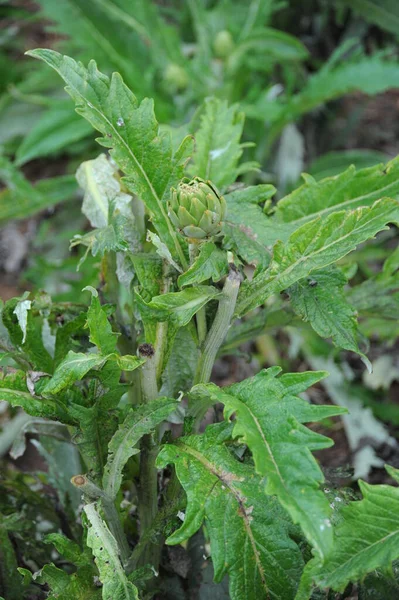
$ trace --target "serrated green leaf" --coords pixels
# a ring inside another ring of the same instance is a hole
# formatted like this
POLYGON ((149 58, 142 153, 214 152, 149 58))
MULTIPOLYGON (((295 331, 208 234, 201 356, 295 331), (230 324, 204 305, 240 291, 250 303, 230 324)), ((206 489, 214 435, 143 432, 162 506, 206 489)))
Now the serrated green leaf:
POLYGON ((200 128, 194 133, 196 145, 192 164, 189 165, 188 170, 191 175, 200 177, 205 180, 211 180, 219 189, 224 189, 236 181, 238 173, 238 164, 243 151, 240 141, 244 123, 244 113, 239 112, 236 105, 228 106, 227 101, 216 98, 209 98, 205 100, 200 128))
POLYGON ((97 346, 101 354, 106 355, 110 354, 116 351, 116 349, 118 334, 113 332, 111 324, 108 319, 107 314, 101 305, 98 296, 98 292, 93 288, 88 287, 84 290, 91 291, 92 295, 91 300, 91 304, 87 312, 87 325, 90 331, 90 342, 97 346))
POLYGON ((216 581, 221 581, 224 575, 228 573, 231 600, 258 600, 269 597, 284 600, 289 600, 294 597, 303 564, 299 549, 289 536, 291 526, 284 512, 273 497, 264 496, 264 480, 257 476, 250 465, 241 463, 234 459, 223 443, 228 439, 230 428, 222 424, 208 426, 205 434, 184 437, 175 443, 164 446, 157 460, 159 468, 173 462, 180 481, 187 495, 187 508, 182 526, 168 538, 167 543, 178 544, 192 536, 200 528, 204 519, 211 544, 211 553, 216 581))
POLYGON ((50 595, 47 596, 48 600, 82 600, 100 600, 101 596, 101 589, 96 589, 93 583, 93 570, 91 566, 80 568, 71 575, 51 563, 46 565, 39 571, 33 575, 33 581, 42 585, 47 584, 50 589, 50 595))
POLYGON ((216 288, 209 286, 196 286, 198 287, 185 289, 181 291, 168 293, 154 297, 146 306, 152 312, 154 320, 161 321, 169 321, 177 327, 182 327, 188 324, 194 315, 211 300, 216 298, 221 294, 216 288))
POLYGON ((353 150, 344 150, 328 152, 313 160, 307 169, 307 172, 318 181, 333 176, 338 176, 351 165, 354 165, 357 172, 362 169, 376 166, 386 162, 388 157, 384 153, 373 150, 363 150, 355 149, 353 150))
POLYGON ((51 378, 41 391, 44 396, 56 394, 80 380, 91 370, 97 370, 102 368, 107 361, 115 361, 120 369, 132 371, 143 364, 143 360, 137 357, 128 355, 122 356, 115 353, 109 355, 76 353, 73 351, 69 351, 65 359, 59 364, 51 378))
POLYGON ((64 360, 59 364, 52 377, 42 390, 42 395, 53 395, 58 393, 67 387, 80 380, 92 369, 96 369, 101 368, 105 363, 108 357, 97 354, 92 354, 76 353, 70 350, 64 360))
POLYGON ((90 562, 90 552, 88 556, 87 547, 83 553, 82 548, 75 542, 68 538, 64 535, 59 533, 51 533, 46 535, 44 541, 49 544, 53 544, 59 554, 64 557, 73 564, 79 566, 83 566, 89 562, 90 562))
POLYGON ((199 284, 210 279, 214 282, 218 282, 222 277, 226 275, 228 271, 227 253, 217 248, 215 244, 211 242, 207 242, 200 247, 199 255, 189 269, 178 278, 178 283, 180 287, 191 285, 199 284))
POLYGON ((396 197, 399 193, 399 158, 395 158, 384 166, 380 164, 374 167, 358 170, 351 166, 345 171, 334 177, 329 177, 320 181, 316 181, 308 176, 304 184, 278 202, 274 216, 270 218, 268 232, 268 244, 274 243, 278 239, 286 241, 296 229, 318 216, 325 219, 335 211, 353 209, 364 206, 371 206, 376 200, 386 197, 396 197))
POLYGON ((139 452, 135 446, 142 436, 149 433, 154 430, 157 425, 166 419, 171 412, 176 409, 179 401, 169 398, 162 397, 147 404, 133 409, 128 413, 124 421, 120 426, 109 443, 107 463, 104 470, 103 481, 103 487, 105 491, 111 498, 115 498, 118 492, 122 482, 122 475, 123 469, 130 457, 139 452))
POLYGON ((165 242, 173 256, 184 263, 184 255, 174 229, 167 216, 166 203, 171 187, 181 179, 185 163, 191 153, 192 147, 192 138, 185 138, 173 157, 171 135, 164 131, 160 132, 158 124, 155 118, 152 100, 145 99, 139 106, 135 96, 127 87, 118 73, 114 73, 111 79, 98 71, 95 62, 91 61, 87 69, 70 58, 50 50, 37 49, 27 54, 40 59, 57 71, 67 84, 66 90, 76 102, 76 111, 89 121, 93 127, 105 136, 98 140, 101 145, 111 149, 110 154, 126 176, 123 181, 129 190, 143 199, 152 216, 152 220, 161 239, 165 242))
POLYGON ((213 384, 195 386, 192 391, 194 395, 209 397, 214 401, 225 404, 225 417, 229 418, 235 413, 233 434, 247 444, 253 454, 256 471, 262 476, 267 476, 266 493, 270 495, 276 494, 279 500, 295 522, 300 525, 305 535, 321 557, 325 557, 332 549, 333 537, 330 520, 331 510, 328 500, 319 488, 324 479, 323 475, 311 452, 331 446, 333 441, 302 426, 302 423, 315 422, 327 417, 345 413, 347 409, 331 406, 314 406, 296 396, 328 374, 324 372, 310 372, 277 376, 281 371, 280 367, 274 367, 263 371, 254 377, 222 390, 213 384))
MULTIPOLYGON (((310 572, 317 585, 323 588, 330 588, 342 592, 350 581, 357 581, 361 579, 367 574, 379 568, 386 569, 399 557, 399 488, 387 485, 371 485, 360 480, 359 485, 364 498, 360 501, 352 502, 341 510, 342 519, 335 528, 335 544, 331 554, 322 566, 313 559, 310 572)), ((391 467, 387 467, 388 472, 395 480, 399 482, 399 471, 391 467)))
POLYGON ((27 375, 22 370, 7 374, 0 370, 0 399, 9 402, 11 406, 17 406, 21 407, 29 414, 36 417, 58 420, 67 424, 73 424, 74 420, 67 413, 60 404, 57 404, 51 400, 32 396, 27 387, 26 380, 27 375))
POLYGON ((103 598, 112 598, 112 600, 139 600, 137 588, 128 580, 120 560, 118 546, 108 527, 101 517, 98 511, 97 504, 87 504, 84 509, 90 524, 87 536, 87 543, 92 549, 99 572, 99 578, 103 585, 103 598))
POLYGON ((273 258, 269 267, 258 275, 250 282, 244 282, 241 288, 237 304, 237 314, 243 314, 264 302, 268 297, 289 287, 315 270, 321 269, 337 261, 353 250, 359 244, 373 237, 379 232, 387 228, 387 224, 399 222, 399 204, 396 200, 384 199, 376 202, 370 207, 360 207, 354 210, 331 213, 324 221, 319 217, 310 222, 303 225, 292 234, 286 244, 278 240, 273 249, 273 258))
POLYGON ((313 329, 323 338, 332 338, 333 343, 338 347, 358 353, 367 363, 367 359, 358 346, 358 330, 356 312, 346 298, 344 290, 347 281, 342 271, 334 267, 331 267, 323 270, 315 271, 310 278, 301 280, 287 290, 293 310, 303 319, 309 322, 313 329))

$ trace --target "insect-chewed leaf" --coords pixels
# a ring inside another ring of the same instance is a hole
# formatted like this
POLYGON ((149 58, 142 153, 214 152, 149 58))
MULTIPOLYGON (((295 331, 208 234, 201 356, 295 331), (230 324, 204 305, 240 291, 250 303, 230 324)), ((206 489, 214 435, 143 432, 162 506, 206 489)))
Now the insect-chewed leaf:
MULTIPOLYGON (((380 568, 385 569, 395 560, 399 558, 399 488, 387 485, 371 485, 361 481, 359 483, 363 496, 361 501, 353 502, 342 509, 341 515, 342 519, 338 524, 335 531, 335 544, 331 554, 322 565, 315 558, 306 569, 306 579, 313 579, 318 586, 324 588, 331 588, 337 591, 343 591, 349 582, 360 580, 368 573, 380 568)), ((388 473, 399 483, 399 471, 387 466, 388 473)))
POLYGON ((139 106, 135 96, 124 83, 119 73, 114 73, 111 79, 97 70, 96 62, 91 61, 87 69, 81 64, 52 50, 38 49, 27 53, 45 62, 60 74, 67 85, 66 90, 76 103, 78 113, 88 120, 94 128, 105 136, 98 140, 101 145, 111 149, 111 154, 118 166, 127 176, 124 181, 129 190, 143 199, 149 210, 158 233, 176 259, 185 261, 182 249, 167 215, 165 204, 171 187, 182 178, 184 166, 192 150, 192 137, 186 137, 174 155, 170 133, 160 130, 154 114, 153 101, 146 98, 139 106))
POLYGON ((199 396, 210 396, 213 400, 225 404, 225 417, 236 414, 233 433, 247 444, 253 454, 256 471, 262 476, 266 476, 266 493, 276 495, 295 523, 299 524, 307 538, 322 558, 331 551, 333 539, 330 519, 331 511, 328 501, 319 487, 325 478, 310 451, 323 449, 332 445, 333 441, 305 427, 303 423, 318 421, 327 417, 342 414, 347 410, 333 406, 315 406, 296 396, 328 374, 324 372, 309 372, 277 376, 281 371, 280 367, 274 367, 263 371, 254 377, 233 385, 223 390, 212 384, 195 386, 192 392, 199 396))
POLYGON ((182 526, 168 538, 167 543, 178 544, 192 536, 205 521, 211 544, 211 552, 216 581, 221 581, 224 575, 228 573, 231 600, 259 600, 269 598, 289 600, 294 598, 303 564, 299 548, 290 537, 292 525, 274 497, 264 496, 264 480, 256 474, 250 465, 241 463, 234 459, 224 444, 230 435, 231 428, 223 423, 207 427, 205 434, 184 437, 174 444, 164 445, 156 463, 161 467, 174 463, 180 481, 187 495, 187 508, 182 526))
POLYGON ((149 403, 131 410, 112 438, 109 444, 109 450, 107 463, 104 470, 103 481, 103 485, 104 489, 109 496, 114 498, 118 492, 122 482, 122 472, 125 465, 130 457, 139 452, 135 446, 142 436, 149 433, 161 422, 166 419, 171 412, 177 407, 179 401, 169 398, 158 398, 149 403))
POLYGON ((372 207, 361 207, 354 210, 335 212, 323 220, 319 217, 303 225, 292 234, 286 243, 279 241, 275 244, 273 251, 273 258, 268 268, 255 277, 251 282, 244 282, 241 288, 237 304, 237 314, 243 314, 263 303, 268 297, 289 287, 315 270, 320 269, 334 263, 356 248, 357 245, 373 237, 380 231, 385 229, 389 223, 399 223, 399 203, 395 200, 387 198, 375 202, 372 207))

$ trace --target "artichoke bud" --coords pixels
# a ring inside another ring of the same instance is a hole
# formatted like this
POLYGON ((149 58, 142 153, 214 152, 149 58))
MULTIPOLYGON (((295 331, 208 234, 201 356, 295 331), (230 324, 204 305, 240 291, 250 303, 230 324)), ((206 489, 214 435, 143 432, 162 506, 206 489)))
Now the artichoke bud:
POLYGON ((187 86, 189 81, 188 75, 184 68, 177 64, 173 63, 169 63, 165 70, 164 75, 164 81, 167 86, 171 88, 171 91, 180 91, 184 90, 187 86))
POLYGON ((234 43, 233 38, 230 32, 226 30, 222 30, 217 33, 213 43, 213 46, 216 57, 223 59, 228 58, 234 49, 234 43))
POLYGON ((211 183, 196 177, 190 181, 188 178, 182 180, 176 189, 172 188, 170 201, 168 206, 169 216, 174 226, 184 235, 189 238, 200 240, 213 237, 219 235, 221 231, 222 222, 225 218, 226 212, 226 204, 225 200, 211 183))

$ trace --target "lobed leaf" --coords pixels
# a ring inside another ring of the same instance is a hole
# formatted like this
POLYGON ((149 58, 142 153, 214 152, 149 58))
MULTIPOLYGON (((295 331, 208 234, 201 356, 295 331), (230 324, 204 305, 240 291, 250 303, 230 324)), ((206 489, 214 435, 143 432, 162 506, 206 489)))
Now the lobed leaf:
POLYGON ((142 436, 149 433, 154 430, 156 426, 167 418, 171 412, 177 408, 178 401, 170 398, 159 398, 147 404, 132 409, 127 415, 123 423, 121 424, 109 443, 108 452, 108 459, 104 470, 103 481, 103 489, 111 498, 115 498, 118 492, 122 482, 122 471, 127 462, 130 457, 139 452, 135 446, 142 436))
POLYGON ((360 350, 358 346, 358 336, 357 313, 347 300, 344 290, 347 281, 342 271, 333 266, 328 268, 316 271, 312 275, 312 277, 301 280, 286 290, 290 298, 290 302, 295 312, 304 320, 309 322, 313 329, 323 338, 332 338, 333 343, 339 347, 359 354, 370 370, 371 366, 367 358, 360 350))
POLYGON ((287 242, 278 241, 273 248, 273 257, 269 267, 258 275, 250 282, 244 282, 241 288, 237 304, 237 314, 243 314, 261 304, 272 295, 286 289, 298 281, 308 276, 312 271, 323 268, 337 261, 356 248, 357 245, 375 236, 378 232, 387 228, 387 224, 399 222, 399 204, 396 200, 384 199, 375 202, 371 207, 360 207, 354 210, 335 212, 323 220, 319 217, 303 225, 292 234, 287 242))
MULTIPOLYGON (((399 488, 387 485, 371 485, 359 480, 359 485, 364 498, 360 501, 352 502, 341 510, 342 519, 336 527, 334 549, 322 566, 314 559, 307 569, 307 577, 311 576, 318 586, 343 592, 348 583, 361 580, 366 574, 380 568, 387 569, 393 561, 399 558, 399 488)), ((387 467, 388 473, 399 483, 399 471, 391 467, 387 467)))
POLYGON ((127 578, 125 572, 120 560, 118 545, 106 524, 100 516, 97 505, 95 503, 87 504, 84 509, 90 524, 87 535, 87 544, 92 549, 99 572, 99 577, 103 587, 102 593, 104 598, 112 598, 112 600, 139 600, 137 588, 127 578))
POLYGON ((330 519, 331 511, 328 500, 319 488, 324 479, 323 475, 311 452, 332 446, 333 441, 304 427, 303 423, 314 422, 329 417, 345 413, 346 409, 333 406, 315 406, 296 396, 328 374, 324 372, 310 372, 277 376, 281 371, 279 366, 262 371, 258 375, 222 390, 213 384, 195 386, 191 392, 201 398, 208 397, 214 402, 222 402, 225 406, 225 417, 229 418, 235 413, 233 436, 238 437, 249 447, 253 455, 256 472, 266 478, 266 494, 276 495, 295 523, 299 524, 308 540, 315 548, 320 557, 324 558, 332 550, 333 536, 330 519))
POLYGON ((215 581, 221 581, 224 575, 228 572, 230 596, 232 600, 257 600, 268 597, 283 600, 293 600, 303 564, 299 548, 290 537, 293 530, 288 519, 274 498, 264 496, 264 480, 257 476, 250 465, 241 463, 234 459, 223 443, 229 438, 230 428, 222 424, 208 426, 204 434, 184 437, 173 444, 163 446, 157 460, 158 467, 163 467, 170 463, 175 465, 177 475, 187 495, 187 507, 182 526, 167 539, 167 544, 179 544, 193 535, 204 521, 210 538, 212 562, 214 567, 215 581))

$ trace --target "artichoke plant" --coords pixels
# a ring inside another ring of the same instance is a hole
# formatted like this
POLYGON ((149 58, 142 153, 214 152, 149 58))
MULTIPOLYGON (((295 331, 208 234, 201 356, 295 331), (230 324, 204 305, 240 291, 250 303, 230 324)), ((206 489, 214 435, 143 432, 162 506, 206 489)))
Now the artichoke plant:
POLYGON ((213 237, 220 234, 222 223, 226 215, 226 203, 224 199, 210 181, 206 182, 198 177, 196 177, 191 180, 184 178, 180 183, 176 189, 172 187, 169 208, 169 216, 172 222, 179 231, 185 236, 194 240, 200 240, 213 237))

